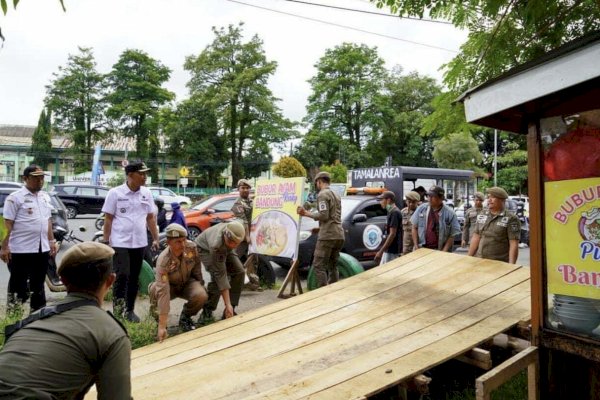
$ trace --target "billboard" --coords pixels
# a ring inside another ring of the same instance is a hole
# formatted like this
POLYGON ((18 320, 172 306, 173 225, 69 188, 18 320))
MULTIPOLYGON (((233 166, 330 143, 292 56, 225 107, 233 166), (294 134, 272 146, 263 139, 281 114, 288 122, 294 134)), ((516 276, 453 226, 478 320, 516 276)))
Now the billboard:
POLYGON ((300 217, 296 211, 297 207, 302 205, 305 178, 261 179, 256 181, 254 203, 250 233, 251 238, 250 253, 295 259, 298 251, 299 225, 300 217))

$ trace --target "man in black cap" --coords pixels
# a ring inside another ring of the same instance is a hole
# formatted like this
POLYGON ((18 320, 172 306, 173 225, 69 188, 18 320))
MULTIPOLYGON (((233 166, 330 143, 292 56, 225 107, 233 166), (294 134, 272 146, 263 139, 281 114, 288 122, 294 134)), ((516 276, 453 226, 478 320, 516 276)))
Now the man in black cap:
POLYGON ((302 216, 310 217, 319 222, 319 232, 313 258, 313 266, 317 282, 317 287, 321 287, 339 281, 339 273, 337 267, 337 261, 341 250, 344 244, 344 233, 341 222, 341 200, 339 196, 329 188, 331 180, 329 172, 319 172, 315 178, 315 185, 318 191, 317 200, 317 211, 311 212, 300 206, 297 209, 297 213, 302 216))
POLYGON ((376 198, 381 201, 380 202, 381 207, 387 211, 387 219, 385 236, 386 238, 382 246, 375 256, 375 261, 381 261, 382 265, 398 257, 402 247, 402 233, 401 229, 402 217, 401 213, 395 202, 395 194, 390 191, 386 191, 376 198))
POLYGON ((156 252, 159 248, 159 240, 154 201, 151 193, 145 186, 146 174, 149 170, 143 162, 132 163, 125 167, 126 181, 123 185, 111 189, 106 198, 102 210, 105 214, 104 235, 104 242, 113 247, 115 251, 113 267, 117 277, 113 291, 114 300, 113 305, 113 311, 116 316, 123 317, 132 322, 140 322, 139 317, 134 313, 135 302, 138 291, 138 281, 145 249, 148 244, 146 229, 150 231, 152 239, 152 249, 156 252))
POLYGON ((24 169, 23 176, 25 185, 8 196, 4 204, 3 215, 7 234, 2 243, 0 258, 7 263, 10 274, 8 286, 8 304, 10 309, 24 303, 31 295, 31 310, 34 311, 46 305, 44 282, 47 271, 49 257, 54 257, 56 253, 56 242, 53 236, 51 213, 52 208, 49 195, 42 190, 45 173, 39 166, 31 164, 24 169))
POLYGON ((41 400, 64 399, 82 399, 95 383, 99 399, 129 400, 131 396, 130 369, 131 346, 125 328, 107 312, 102 310, 103 299, 116 278, 111 271, 114 251, 106 245, 94 242, 85 242, 71 247, 63 255, 58 272, 67 289, 67 297, 55 305, 43 308, 16 324, 7 327, 5 331, 6 342, 0 353, 0 399, 32 399, 41 400))
POLYGON ((454 211, 443 203, 445 196, 444 189, 438 186, 432 186, 428 193, 429 202, 421 205, 416 209, 411 219, 412 229, 412 233, 415 250, 422 247, 444 251, 451 252, 455 236, 461 233, 460 226, 456 215, 454 211))

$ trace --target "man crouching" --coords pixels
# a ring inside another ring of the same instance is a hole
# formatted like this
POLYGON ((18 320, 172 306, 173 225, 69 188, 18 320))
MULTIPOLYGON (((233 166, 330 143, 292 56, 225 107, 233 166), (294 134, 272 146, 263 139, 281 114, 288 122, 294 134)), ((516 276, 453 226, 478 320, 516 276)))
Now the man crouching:
POLYGON ((199 253, 194 242, 187 240, 187 231, 183 226, 174 223, 167 226, 166 230, 167 242, 167 247, 159 256, 156 264, 155 281, 150 284, 149 289, 152 313, 158 311, 158 332, 157 337, 159 341, 163 341, 167 336, 167 322, 170 309, 170 300, 179 297, 187 300, 183 307, 179 321, 179 326, 183 332, 194 329, 195 325, 192 319, 202 308, 208 297, 204 284, 199 253))

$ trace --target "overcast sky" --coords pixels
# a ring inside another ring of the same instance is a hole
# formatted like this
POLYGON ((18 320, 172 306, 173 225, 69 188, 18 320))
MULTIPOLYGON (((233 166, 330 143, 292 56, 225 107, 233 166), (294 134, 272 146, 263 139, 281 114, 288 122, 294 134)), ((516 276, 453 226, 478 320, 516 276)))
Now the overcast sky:
MULTIPOLYGON (((310 89, 307 81, 315 72, 314 65, 327 49, 345 42, 355 42, 377 47, 388 68, 399 65, 407 72, 414 71, 432 76, 441 81, 440 66, 453 58, 454 53, 275 13, 222 0, 64 0, 67 11, 63 12, 58 0, 21 0, 16 11, 10 8, 6 16, 0 15, 0 25, 6 40, 0 52, 0 124, 36 125, 43 103, 45 88, 60 65, 66 65, 68 55, 77 53, 77 46, 93 48, 99 72, 106 73, 126 48, 141 49, 170 68, 172 72, 167 88, 175 92, 179 101, 187 97, 186 83, 190 77, 182 68, 185 56, 198 54, 214 39, 210 28, 245 22, 244 34, 248 38, 257 33, 263 41, 267 58, 278 62, 277 71, 269 83, 275 95, 282 99, 280 105, 286 117, 298 121, 304 117, 306 101, 310 89)), ((466 33, 452 26, 348 12, 305 5, 282 0, 239 0, 247 3, 391 36, 457 51, 466 38, 466 33)), ((306 0, 310 2, 381 12, 366 0, 306 0)))

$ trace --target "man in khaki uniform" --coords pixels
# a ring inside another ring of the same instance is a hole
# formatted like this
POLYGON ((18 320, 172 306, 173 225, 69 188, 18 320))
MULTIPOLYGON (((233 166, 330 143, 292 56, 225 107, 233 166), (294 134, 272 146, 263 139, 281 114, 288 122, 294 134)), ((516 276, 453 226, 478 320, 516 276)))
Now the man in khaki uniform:
POLYGON ((86 242, 72 246, 64 254, 57 272, 67 288, 67 296, 54 306, 47 306, 16 324, 6 328, 6 341, 0 353, 0 399, 32 399, 41 400, 64 399, 83 399, 92 385, 96 385, 98 399, 130 400, 131 396, 130 367, 131 345, 125 329, 112 315, 102 309, 103 300, 116 278, 112 271, 113 249, 103 244, 94 242, 86 242))
POLYGON ((192 318, 201 310, 208 297, 204 285, 204 280, 202 274, 200 255, 194 242, 187 240, 187 231, 183 226, 173 223, 166 227, 167 247, 161 253, 158 258, 155 271, 155 281, 150 284, 149 290, 152 314, 158 309, 158 332, 157 337, 159 341, 163 341, 167 336, 167 324, 170 307, 170 300, 179 297, 187 300, 180 315, 179 326, 183 332, 196 328, 192 318))
POLYGON ((474 195, 474 206, 466 211, 464 215, 464 223, 462 237, 461 247, 465 248, 470 242, 476 227, 477 216, 483 212, 483 207, 484 195, 480 192, 476 192, 474 195))
POLYGON ((401 210, 402 221, 403 237, 403 242, 402 255, 406 255, 414 250, 414 244, 412 234, 412 227, 411 218, 414 212, 419 204, 421 198, 420 194, 414 191, 410 191, 405 196, 407 204, 408 205, 401 210))
POLYGON ((508 212, 505 208, 505 202, 508 197, 507 193, 504 189, 497 187, 493 187, 487 190, 488 196, 488 209, 481 213, 477 218, 475 231, 472 237, 468 255, 507 262, 515 264, 518 257, 518 245, 520 237, 520 222, 517 216, 508 212))
POLYGON ((344 233, 341 222, 341 200, 339 196, 329 188, 331 178, 329 173, 325 172, 319 172, 315 178, 315 185, 318 191, 317 200, 317 210, 312 213, 302 207, 297 207, 297 213, 302 216, 310 217, 319 222, 319 232, 313 258, 313 266, 317 282, 317 287, 324 286, 338 281, 339 277, 337 266, 340 251, 344 244, 344 233), (329 280, 327 276, 329 272, 329 280))
MULTIPOLYGON (((250 242, 250 229, 252 221, 253 203, 250 198, 251 184, 247 179, 240 179, 237 184, 239 196, 231 210, 236 218, 244 225, 245 231, 245 238, 236 249, 236 253, 243 262, 247 259, 250 242)), ((256 275, 254 265, 248 267, 247 275, 250 281, 245 287, 248 289, 256 291, 261 291, 259 281, 259 277, 256 275)))
POLYGON ((205 304, 199 323, 206 324, 214 321, 213 313, 219 303, 219 295, 223 298, 225 306, 223 318, 229 318, 235 315, 235 308, 238 304, 244 281, 245 272, 242 264, 234 250, 245 239, 245 229, 241 223, 235 221, 228 223, 222 223, 209 228, 200 234, 195 241, 200 250, 200 256, 206 270, 211 276, 211 280, 208 284, 208 300, 205 304))

